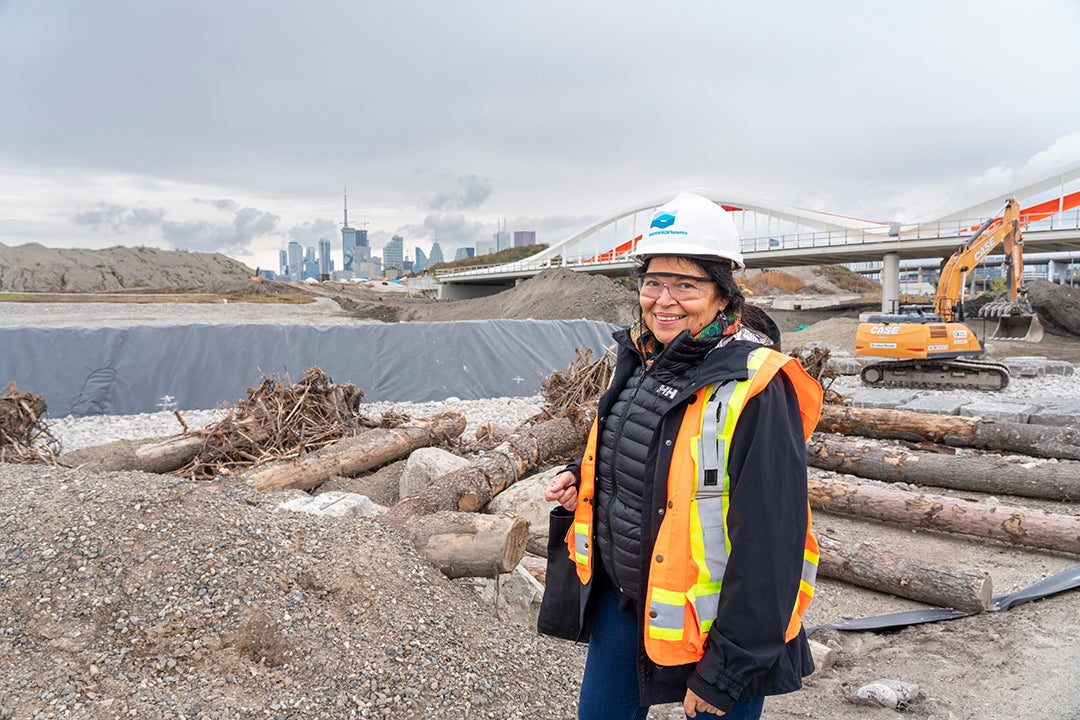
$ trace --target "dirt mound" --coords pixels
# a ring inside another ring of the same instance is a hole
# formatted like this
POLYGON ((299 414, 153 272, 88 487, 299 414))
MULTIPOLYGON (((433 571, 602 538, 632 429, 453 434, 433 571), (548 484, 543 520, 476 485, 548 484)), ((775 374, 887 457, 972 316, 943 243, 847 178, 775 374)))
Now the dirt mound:
POLYGON ((148 288, 232 286, 245 281, 255 271, 222 254, 162 250, 151 247, 115 247, 98 250, 48 248, 36 243, 8 247, 0 243, 0 292, 79 292, 133 290, 148 288))
POLYGON ((771 297, 795 294, 813 294, 818 295, 841 294, 867 294, 880 296, 881 288, 878 284, 841 265, 825 265, 821 266, 798 266, 764 270, 747 270, 740 274, 739 281, 742 286, 751 293, 750 297, 760 296, 771 297))
POLYGON ((1045 327, 1080 337, 1080 288, 1059 285, 1043 280, 1035 280, 1027 283, 1029 298, 1045 327))
POLYGON ((850 352, 854 352, 855 334, 858 323, 858 318, 842 317, 836 317, 815 322, 799 330, 793 330, 783 333, 782 340, 782 349, 788 351, 812 341, 823 342, 833 346, 842 348, 850 352))
POLYGON ((627 287, 607 277, 558 268, 546 270, 516 287, 488 297, 450 302, 404 306, 399 315, 399 319, 417 321, 446 321, 492 319, 588 319, 628 325, 633 319, 633 311, 637 304, 637 294, 627 287))
POLYGON ((198 483, 139 473, 93 473, 0 464, 0 494, 7 508, 2 552, 5 580, 0 586, 8 632, 0 644, 6 674, 0 693, 0 717, 160 718, 169 717, 280 717, 313 719, 359 717, 506 718, 564 718, 581 674, 580 649, 538 636, 534 630, 499 620, 471 589, 449 580, 419 556, 403 536, 368 519, 320 517, 278 510, 282 495, 259 493, 238 483, 198 483))

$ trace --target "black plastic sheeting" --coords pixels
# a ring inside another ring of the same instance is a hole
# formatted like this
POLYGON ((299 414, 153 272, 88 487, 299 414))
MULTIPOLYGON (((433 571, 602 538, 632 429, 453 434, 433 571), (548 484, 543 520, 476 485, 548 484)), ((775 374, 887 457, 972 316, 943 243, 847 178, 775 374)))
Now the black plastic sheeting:
MULTIPOLYGON (((811 627, 805 631, 808 636, 817 630, 832 629, 847 631, 878 630, 892 630, 918 624, 950 620, 971 616, 977 613, 964 612, 948 608, 930 608, 924 609, 843 621, 811 627)), ((1063 571, 1014 593, 993 597, 988 612, 1003 612, 1016 605, 1043 598, 1080 587, 1080 564, 1063 571)))
POLYGON ((529 397, 540 391, 540 382, 556 370, 565 370, 576 358, 575 349, 592 349, 594 359, 612 342, 613 324, 584 320, 487 320, 454 322, 339 325, 187 325, 110 327, 0 327, 0 389, 13 380, 19 390, 44 397, 50 417, 160 412, 165 395, 171 397, 178 410, 209 409, 244 398, 266 376, 299 381, 307 369, 316 365, 339 384, 350 383, 365 391, 365 401, 424 402, 450 398, 529 397))

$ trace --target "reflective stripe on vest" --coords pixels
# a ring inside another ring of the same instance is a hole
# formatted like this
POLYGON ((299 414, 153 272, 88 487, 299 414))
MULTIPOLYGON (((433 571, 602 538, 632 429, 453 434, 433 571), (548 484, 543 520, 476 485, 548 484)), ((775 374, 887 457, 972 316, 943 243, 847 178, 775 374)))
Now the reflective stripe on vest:
POLYGON ((580 469, 580 480, 578 490, 578 502, 575 512, 574 523, 568 530, 565 538, 570 558, 575 564, 578 577, 582 584, 588 584, 591 579, 594 549, 592 539, 593 521, 592 502, 595 489, 594 485, 599 427, 599 417, 596 417, 591 427, 580 469))

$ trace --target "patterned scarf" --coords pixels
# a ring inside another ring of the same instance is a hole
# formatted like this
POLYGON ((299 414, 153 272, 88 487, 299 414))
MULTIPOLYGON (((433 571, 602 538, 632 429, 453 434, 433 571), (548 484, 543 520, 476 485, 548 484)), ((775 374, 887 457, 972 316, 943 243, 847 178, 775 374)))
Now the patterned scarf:
MULTIPOLYGON (((631 338, 641 354, 647 367, 651 367, 654 360, 664 350, 664 345, 657 340, 642 320, 638 320, 629 329, 631 338)), ((706 339, 712 337, 721 337, 735 334, 739 329, 741 321, 741 313, 735 313, 726 317, 722 312, 717 314, 716 318, 702 329, 694 338, 699 339, 706 339)))

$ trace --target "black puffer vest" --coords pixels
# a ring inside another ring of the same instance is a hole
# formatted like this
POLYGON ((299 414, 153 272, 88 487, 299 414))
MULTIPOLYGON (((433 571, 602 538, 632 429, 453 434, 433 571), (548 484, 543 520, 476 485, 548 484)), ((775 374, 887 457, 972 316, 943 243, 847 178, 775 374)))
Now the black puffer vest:
POLYGON ((595 508, 596 535, 602 568, 623 597, 623 606, 640 599, 640 560, 644 479, 647 456, 660 418, 670 409, 672 400, 693 375, 687 369, 700 363, 708 353, 717 346, 718 338, 697 340, 684 333, 667 346, 646 371, 644 365, 628 378, 607 416, 601 420, 596 477, 595 508))

